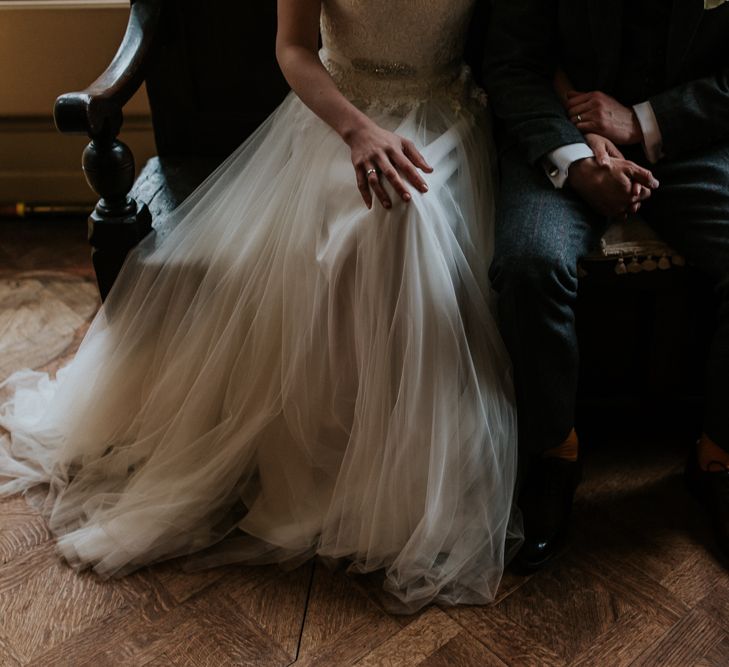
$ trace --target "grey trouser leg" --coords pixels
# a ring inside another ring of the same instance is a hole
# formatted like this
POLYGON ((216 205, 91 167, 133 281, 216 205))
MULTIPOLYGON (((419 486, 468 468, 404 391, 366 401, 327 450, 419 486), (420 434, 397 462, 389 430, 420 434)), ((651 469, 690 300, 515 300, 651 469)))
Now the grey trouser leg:
POLYGON ((495 253, 490 273, 491 281, 498 294, 500 329, 513 362, 519 421, 519 438, 522 463, 563 441, 574 425, 579 360, 574 316, 574 307, 577 294, 577 259, 597 246, 606 224, 604 219, 596 214, 569 189, 556 190, 541 168, 530 166, 519 151, 512 149, 503 153, 501 160, 501 178, 496 231, 495 253))

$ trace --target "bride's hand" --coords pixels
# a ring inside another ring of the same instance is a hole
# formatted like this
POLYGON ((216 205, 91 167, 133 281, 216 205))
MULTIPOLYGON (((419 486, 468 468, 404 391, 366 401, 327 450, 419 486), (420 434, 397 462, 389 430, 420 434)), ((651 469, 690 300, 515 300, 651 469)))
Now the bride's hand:
POLYGON ((392 203, 380 180, 381 176, 386 178, 404 201, 409 203, 411 196, 401 176, 420 191, 424 193, 428 191, 427 185, 418 172, 418 168, 430 174, 433 170, 415 146, 413 142, 381 128, 373 122, 349 133, 344 139, 351 149, 351 158, 355 169, 358 188, 367 207, 371 209, 373 201, 372 191, 386 209, 391 208, 392 203))
MULTIPOLYGON (((609 167, 611 160, 625 160, 624 156, 611 140, 594 133, 586 133, 584 136, 585 140, 595 155, 595 159, 598 165, 602 167, 609 167)), ((651 196, 651 190, 638 182, 632 180, 631 191, 631 201, 625 212, 634 214, 637 213, 641 206, 642 202, 651 196)))
POLYGON ((598 164, 605 167, 609 162, 609 158, 625 159, 624 156, 611 140, 597 134, 587 132, 584 136, 586 142, 593 151, 598 164))

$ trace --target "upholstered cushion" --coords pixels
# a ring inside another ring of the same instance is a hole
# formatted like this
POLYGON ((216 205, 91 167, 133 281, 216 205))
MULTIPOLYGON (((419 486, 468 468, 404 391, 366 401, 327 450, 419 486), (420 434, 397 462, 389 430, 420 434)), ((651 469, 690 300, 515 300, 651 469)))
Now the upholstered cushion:
POLYGON ((655 231, 637 214, 624 222, 613 222, 602 237, 600 247, 581 260, 581 274, 589 273, 590 262, 613 262, 615 272, 620 275, 645 271, 666 270, 674 266, 685 266, 684 258, 675 251, 657 235, 655 231))
POLYGON ((215 168, 220 160, 216 158, 204 158, 185 156, 178 157, 155 157, 149 160, 142 170, 130 194, 138 202, 148 206, 152 215, 153 226, 178 206, 215 168))

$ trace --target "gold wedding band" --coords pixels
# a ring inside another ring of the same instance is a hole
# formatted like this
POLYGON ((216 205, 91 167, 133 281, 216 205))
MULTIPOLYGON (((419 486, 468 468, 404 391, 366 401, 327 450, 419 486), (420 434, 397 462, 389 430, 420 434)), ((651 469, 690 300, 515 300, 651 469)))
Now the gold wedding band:
POLYGON ((377 173, 377 170, 374 168, 370 168, 372 169, 367 170, 366 174, 367 178, 370 174, 377 173))

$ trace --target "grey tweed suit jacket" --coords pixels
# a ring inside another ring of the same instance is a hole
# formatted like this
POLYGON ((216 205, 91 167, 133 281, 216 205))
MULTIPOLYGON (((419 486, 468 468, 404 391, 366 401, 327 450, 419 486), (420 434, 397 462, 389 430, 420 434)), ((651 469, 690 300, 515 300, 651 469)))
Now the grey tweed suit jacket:
MULTIPOLYGON (((584 138, 568 119, 552 87, 553 74, 558 66, 563 68, 578 90, 601 90, 611 95, 619 73, 623 12, 628 11, 632 0, 493 0, 484 64, 483 77, 493 111, 501 121, 507 134, 506 142, 521 144, 530 163, 536 163, 547 153, 566 144, 582 142, 584 138)), ((667 159, 729 137, 729 1, 711 10, 704 9, 704 0, 676 0, 672 15, 666 62, 665 89, 649 99, 655 112, 663 138, 663 152, 667 159)))

